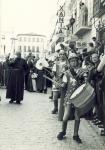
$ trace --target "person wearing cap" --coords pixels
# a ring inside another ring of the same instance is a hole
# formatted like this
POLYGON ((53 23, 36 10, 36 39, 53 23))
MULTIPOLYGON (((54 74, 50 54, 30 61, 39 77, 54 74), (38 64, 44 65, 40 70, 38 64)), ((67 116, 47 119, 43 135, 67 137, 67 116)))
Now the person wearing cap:
POLYGON ((15 100, 17 104, 21 104, 19 103, 23 100, 24 92, 24 81, 25 73, 27 72, 28 68, 26 61, 22 58, 21 57, 21 52, 19 51, 16 52, 16 56, 11 62, 10 60, 9 65, 10 69, 9 67, 8 81, 6 95, 7 100, 8 98, 12 100, 9 101, 9 103, 13 103, 15 100))
POLYGON ((69 57, 69 63, 70 67, 69 68, 63 76, 62 81, 62 87, 67 87, 65 99, 65 110, 63 118, 62 129, 62 131, 57 135, 57 139, 59 140, 63 140, 64 136, 66 135, 67 125, 69 118, 72 119, 74 119, 74 113, 75 115, 75 120, 74 131, 73 140, 74 140, 78 143, 82 143, 82 142, 78 134, 80 123, 80 116, 79 116, 77 111, 74 108, 71 102, 70 101, 70 97, 76 89, 78 86, 79 88, 78 79, 78 75, 77 73, 79 68, 78 67, 78 58, 76 54, 75 53, 71 53, 69 57))
POLYGON ((95 38, 97 37, 92 37, 92 38, 94 45, 95 48, 99 56, 104 54, 104 47, 105 43, 104 40, 101 40, 101 43, 100 41, 95 38))
POLYGON ((77 54, 77 52, 74 44, 72 43, 70 43, 69 46, 70 50, 69 54, 70 56, 70 51, 73 55, 74 53, 77 54))
MULTIPOLYGON (((66 63, 67 63, 66 59, 66 55, 64 50, 60 50, 59 55, 59 61, 56 61, 52 69, 52 70, 54 74, 54 80, 60 83, 62 78, 62 75, 65 70, 66 63)), ((53 94, 54 108, 52 111, 52 114, 56 114, 58 111, 58 100, 60 93, 60 89, 59 85, 58 85, 54 83, 52 87, 53 94)))

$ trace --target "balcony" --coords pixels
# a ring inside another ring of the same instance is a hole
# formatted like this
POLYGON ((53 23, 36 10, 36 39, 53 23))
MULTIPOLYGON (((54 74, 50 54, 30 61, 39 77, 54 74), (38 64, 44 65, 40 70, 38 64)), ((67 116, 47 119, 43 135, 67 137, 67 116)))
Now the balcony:
POLYGON ((88 20, 85 20, 83 23, 83 18, 82 20, 81 16, 77 19, 79 20, 75 22, 73 26, 73 31, 74 35, 80 36, 84 35, 84 34, 92 29, 91 26, 91 25, 88 20))

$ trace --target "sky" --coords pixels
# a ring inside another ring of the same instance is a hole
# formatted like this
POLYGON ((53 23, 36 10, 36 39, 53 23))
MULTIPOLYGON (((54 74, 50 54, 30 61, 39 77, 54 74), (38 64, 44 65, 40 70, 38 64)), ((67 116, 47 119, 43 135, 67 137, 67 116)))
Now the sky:
POLYGON ((49 36, 54 29, 54 25, 56 21, 57 4, 58 0, 0 0, 1 2, 0 23, 1 21, 1 31, 8 31, 18 33, 33 33, 40 34, 44 35, 49 36))

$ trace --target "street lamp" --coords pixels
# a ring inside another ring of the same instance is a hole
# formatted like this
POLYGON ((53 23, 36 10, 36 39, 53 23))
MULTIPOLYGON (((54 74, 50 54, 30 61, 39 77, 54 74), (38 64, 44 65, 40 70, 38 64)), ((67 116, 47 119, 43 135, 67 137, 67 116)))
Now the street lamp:
POLYGON ((70 19, 70 25, 72 28, 72 34, 73 32, 73 25, 75 22, 75 20, 72 16, 70 19))

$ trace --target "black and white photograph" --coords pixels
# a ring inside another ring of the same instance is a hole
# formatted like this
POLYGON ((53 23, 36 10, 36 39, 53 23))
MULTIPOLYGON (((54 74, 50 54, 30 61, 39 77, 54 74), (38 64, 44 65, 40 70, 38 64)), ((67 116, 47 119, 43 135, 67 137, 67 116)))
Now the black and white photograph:
POLYGON ((105 0, 0 0, 0 150, 105 150, 105 0))

